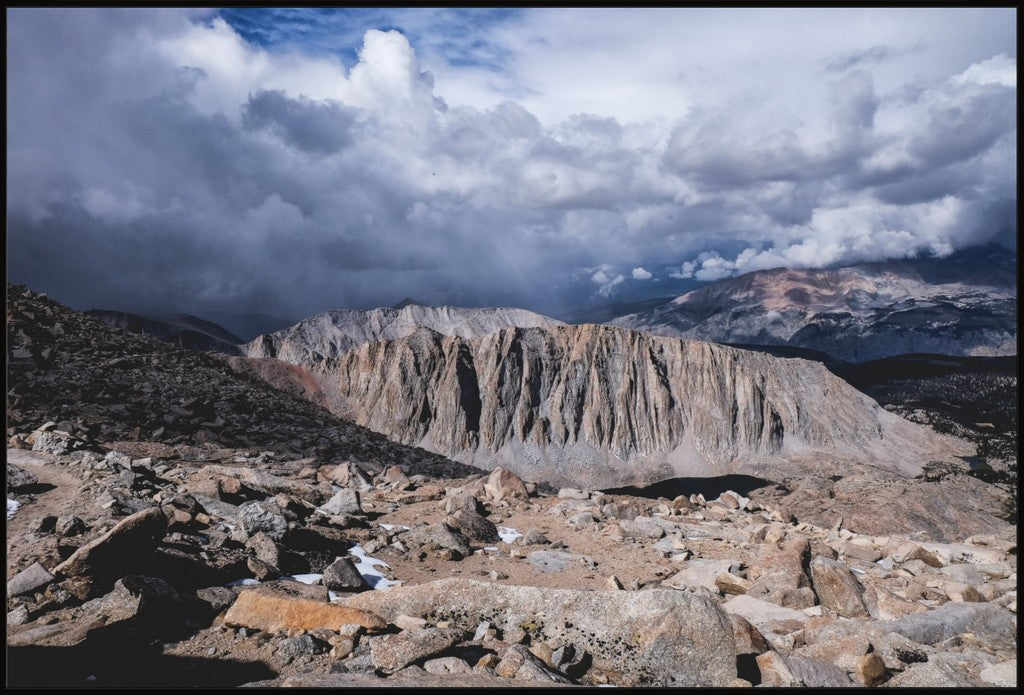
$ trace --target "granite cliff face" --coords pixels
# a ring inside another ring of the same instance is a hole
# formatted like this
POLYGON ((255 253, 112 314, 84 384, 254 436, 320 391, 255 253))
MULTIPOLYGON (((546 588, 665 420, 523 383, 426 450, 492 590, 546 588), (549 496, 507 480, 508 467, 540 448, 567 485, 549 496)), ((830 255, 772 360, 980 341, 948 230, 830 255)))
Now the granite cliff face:
POLYGON ((963 257, 959 268, 955 261, 937 260, 877 263, 829 270, 798 270, 782 268, 752 272, 695 290, 656 307, 614 319, 609 324, 649 331, 654 334, 725 343, 745 343, 795 346, 819 350, 841 359, 857 362, 908 353, 935 353, 955 355, 1007 355, 1016 353, 1016 292, 1013 255, 1005 251, 981 251, 963 257))
POLYGON ((251 357, 271 357, 295 364, 309 366, 325 359, 343 354, 363 343, 395 339, 411 335, 420 328, 427 328, 442 334, 464 337, 482 336, 509 327, 550 327, 562 325, 560 321, 524 310, 511 308, 485 308, 435 307, 404 303, 400 308, 381 308, 369 310, 334 310, 308 318, 289 328, 259 337, 242 347, 242 354, 251 357))
POLYGON ((666 338, 606 326, 588 325, 545 328, 509 328, 476 338, 451 337, 423 327, 400 339, 364 343, 343 355, 305 366, 318 382, 332 411, 405 444, 412 444, 485 469, 501 465, 531 479, 595 486, 642 482, 678 476, 710 476, 736 472, 755 473, 788 457, 821 452, 832 458, 914 475, 932 458, 948 458, 953 444, 931 431, 894 416, 813 361, 780 358, 712 344, 666 338))

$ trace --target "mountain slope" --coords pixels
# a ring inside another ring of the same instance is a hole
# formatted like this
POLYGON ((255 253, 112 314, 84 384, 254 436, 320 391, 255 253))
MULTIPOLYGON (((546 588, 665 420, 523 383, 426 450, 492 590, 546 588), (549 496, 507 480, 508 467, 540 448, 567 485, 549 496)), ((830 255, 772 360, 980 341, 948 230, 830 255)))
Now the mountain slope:
POLYGON ((409 336, 422 326, 446 335, 472 337, 484 335, 509 327, 550 327, 561 325, 560 321, 524 310, 511 308, 485 308, 433 307, 403 302, 404 306, 369 310, 335 310, 311 317, 289 328, 259 337, 242 347, 243 354, 250 357, 271 357, 295 364, 309 366, 329 357, 336 357, 363 343, 409 336))
POLYGON ((1016 353, 1016 289, 1012 253, 989 248, 962 253, 951 258, 884 262, 827 270, 798 270, 782 268, 752 272, 698 289, 655 308, 613 319, 609 324, 649 331, 655 334, 726 343, 788 345, 819 350, 844 360, 858 362, 901 354, 923 352, 957 355, 1007 355, 1016 353))
POLYGON ((239 345, 244 341, 217 324, 186 314, 158 315, 140 315, 110 310, 94 309, 83 312, 111 326, 134 333, 143 334, 187 349, 208 352, 219 352, 227 354, 239 354, 239 345))
POLYGON ((68 431, 79 430, 98 442, 143 441, 167 444, 250 447, 315 456, 327 461, 337 457, 368 461, 421 464, 432 472, 465 474, 472 469, 421 450, 410 449, 351 423, 340 421, 326 410, 298 396, 270 387, 262 380, 234 370, 228 362, 239 358, 184 350, 148 337, 120 330, 17 285, 7 285, 8 435, 28 433, 49 420, 68 431))
POLYGON ((926 429, 890 414, 817 363, 777 357, 710 344, 659 337, 601 325, 506 329, 476 338, 447 336, 422 328, 401 339, 365 343, 338 357, 307 366, 335 412, 394 439, 482 467, 505 466, 528 478, 590 486, 607 486, 679 476, 709 476, 771 468, 790 458, 819 453, 847 462, 915 475, 930 458, 947 458, 958 446, 926 429))

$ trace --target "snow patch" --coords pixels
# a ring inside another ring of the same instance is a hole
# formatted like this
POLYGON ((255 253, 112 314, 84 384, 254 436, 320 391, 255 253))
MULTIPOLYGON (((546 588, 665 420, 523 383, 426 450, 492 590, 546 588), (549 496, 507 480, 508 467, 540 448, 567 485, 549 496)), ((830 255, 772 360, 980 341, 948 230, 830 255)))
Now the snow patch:
POLYGON ((323 574, 321 573, 312 573, 308 574, 303 574, 282 576, 281 579, 286 580, 290 580, 300 582, 309 585, 315 584, 321 581, 323 574))
POLYGON ((7 501, 7 520, 11 519, 16 514, 22 504, 16 500, 8 498, 7 501))
POLYGON ((381 560, 367 556, 365 552, 360 544, 357 544, 349 550, 349 554, 359 560, 355 565, 356 568, 369 585, 376 590, 383 590, 401 584, 400 582, 387 579, 377 568, 379 566, 390 569, 390 566, 385 562, 381 560))
POLYGON ((524 535, 515 529, 510 527, 498 527, 498 532, 501 539, 504 543, 509 544, 513 543, 514 541, 523 536, 524 535))
POLYGON ((404 530, 410 530, 410 527, 404 525, 386 524, 382 523, 378 525, 386 531, 391 531, 397 528, 404 530))
POLYGON ((229 586, 254 586, 262 584, 260 581, 254 578, 243 578, 231 582, 226 585, 229 586))

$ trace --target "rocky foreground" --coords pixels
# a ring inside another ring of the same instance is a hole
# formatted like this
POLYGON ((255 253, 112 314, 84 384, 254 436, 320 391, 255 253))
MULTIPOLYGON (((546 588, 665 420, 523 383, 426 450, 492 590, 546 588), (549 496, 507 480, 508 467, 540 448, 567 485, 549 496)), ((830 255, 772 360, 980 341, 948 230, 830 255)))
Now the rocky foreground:
POLYGON ((274 388, 218 357, 192 353, 119 331, 21 288, 8 288, 7 612, 9 686, 213 687, 251 684, 271 686, 790 685, 1014 685, 1016 680, 1016 529, 995 515, 995 487, 951 473, 893 478, 813 474, 814 459, 800 478, 710 495, 666 493, 660 497, 547 487, 500 469, 485 473, 338 420, 312 403, 274 388))
POLYGON ((800 522, 785 508, 766 507, 737 493, 656 500, 581 490, 540 491, 504 470, 443 481, 366 461, 321 465, 315 460, 254 450, 132 444, 108 451, 48 424, 24 439, 30 450, 8 449, 8 535, 8 650, 10 684, 143 686, 276 685, 659 685, 954 686, 1013 685, 1016 677, 1016 545, 1012 531, 941 544, 903 535, 872 536, 800 522))

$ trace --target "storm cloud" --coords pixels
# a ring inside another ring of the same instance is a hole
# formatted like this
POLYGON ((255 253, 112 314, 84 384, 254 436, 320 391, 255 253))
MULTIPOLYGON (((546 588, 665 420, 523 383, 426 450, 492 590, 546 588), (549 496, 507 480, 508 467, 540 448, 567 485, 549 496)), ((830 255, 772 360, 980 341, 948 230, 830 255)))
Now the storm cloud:
MULTIPOLYGON (((255 313, 295 319, 333 307, 389 305, 407 295, 429 303, 523 306, 548 313, 684 279, 704 281, 777 265, 816 266, 955 250, 996 239, 1011 244, 1016 234, 1016 38, 1013 10, 848 11, 536 10, 486 15, 486 31, 474 25, 472 11, 402 10, 346 13, 343 36, 359 36, 351 50, 334 50, 294 32, 277 44, 259 41, 215 13, 187 10, 12 9, 8 11, 8 276, 79 308, 104 306, 129 310, 255 313), (803 35, 800 48, 778 49, 803 35)), ((320 15, 289 12, 289 27, 320 15)))

